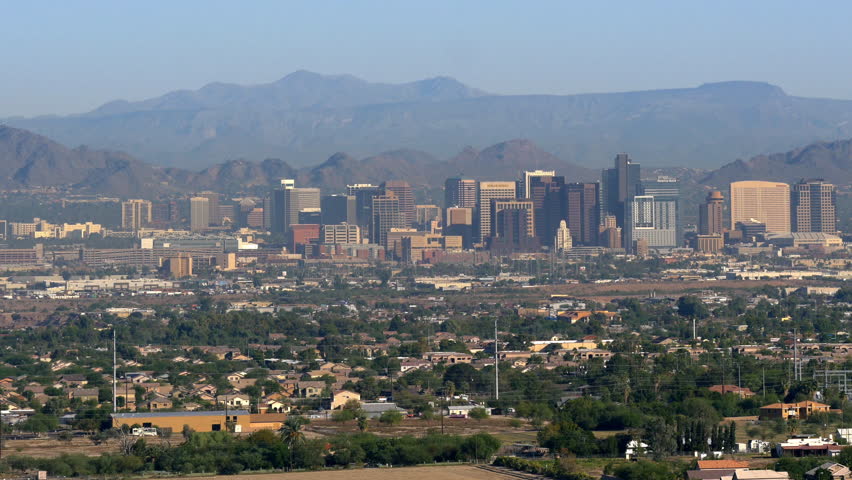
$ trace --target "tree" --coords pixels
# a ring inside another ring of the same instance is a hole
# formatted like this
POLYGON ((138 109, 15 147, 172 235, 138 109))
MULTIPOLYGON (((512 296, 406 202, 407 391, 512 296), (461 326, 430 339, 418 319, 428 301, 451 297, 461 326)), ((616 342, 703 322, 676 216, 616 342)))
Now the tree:
POLYGON ((470 418, 480 421, 485 419, 489 416, 487 410, 481 407, 477 407, 472 409, 468 412, 469 419, 470 418))
POLYGON ((703 302, 697 296, 689 295, 680 297, 677 301, 678 314, 684 317, 701 319, 709 317, 709 310, 703 302))
POLYGON ((400 423, 403 419, 402 415, 399 411, 393 410, 389 410, 384 412, 383 412, 379 418, 379 422, 386 425, 396 425, 400 423))
POLYGON ((476 461, 489 459, 500 447, 500 441, 493 436, 487 433, 479 433, 465 438, 461 446, 461 450, 468 458, 472 458, 476 461))
POLYGON ((302 427, 310 422, 308 419, 298 416, 291 416, 283 423, 280 431, 282 439, 288 446, 290 457, 289 469, 293 468, 294 447, 305 442, 305 436, 302 427))
POLYGON ((392 272, 388 269, 381 268, 383 269, 377 269, 376 274, 379 280, 382 287, 386 287, 389 281, 392 276, 392 272))

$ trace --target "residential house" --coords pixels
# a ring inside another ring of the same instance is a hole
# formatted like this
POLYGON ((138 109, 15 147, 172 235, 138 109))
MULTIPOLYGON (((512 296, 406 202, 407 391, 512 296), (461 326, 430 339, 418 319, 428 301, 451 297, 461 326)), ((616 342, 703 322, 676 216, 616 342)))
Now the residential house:
POLYGON ((85 375, 81 374, 67 374, 59 377, 59 382, 64 385, 70 387, 81 387, 87 385, 88 381, 85 375))
POLYGON ((360 403, 361 397, 359 393, 348 390, 337 390, 332 393, 332 396, 329 409, 332 410, 342 409, 348 402, 354 400, 360 403))
POLYGON ((298 384, 298 389, 299 395, 303 398, 317 398, 321 397, 323 392, 327 387, 326 383, 322 381, 299 381, 298 384))
POLYGON ((388 411, 396 411, 403 415, 407 414, 406 410, 397 406, 395 403, 383 403, 362 403, 362 409, 368 418, 372 419, 381 417, 382 414, 388 411))
POLYGON ((454 417, 460 417, 469 418, 471 410, 479 408, 484 409, 487 415, 491 415, 491 408, 484 407, 477 405, 461 405, 457 406, 451 406, 447 407, 448 412, 449 416, 454 417))
POLYGON ((732 480, 789 480, 790 478, 788 472, 780 472, 772 470, 738 470, 733 473, 732 480))
POLYGON ((433 364, 438 363, 447 363, 451 364, 460 363, 471 363, 474 357, 470 354, 453 352, 426 352, 423 357, 433 364))
POLYGON ((218 398, 218 403, 227 405, 228 407, 235 408, 245 408, 250 406, 250 398, 248 395, 240 394, 228 394, 224 395, 220 395, 218 398))
POLYGON ((739 396, 743 398, 750 398, 756 394, 748 388, 744 388, 734 385, 714 385, 708 388, 709 391, 721 394, 734 394, 739 396))
POLYGON ((827 462, 806 472, 805 477, 806 480, 822 480, 818 475, 821 469, 829 473, 831 480, 848 480, 852 479, 852 471, 847 467, 839 463, 827 462))
POLYGON ((804 401, 795 403, 774 403, 760 408, 760 420, 767 420, 776 419, 780 418, 786 420, 792 418, 803 420, 815 413, 829 413, 830 409, 829 405, 824 404, 812 401, 804 401))
POLYGON ((148 408, 153 411, 169 409, 173 408, 173 404, 172 400, 167 397, 160 394, 155 394, 148 402, 148 408))
POLYGON ((98 401, 99 391, 97 388, 77 388, 68 390, 69 398, 74 399, 78 399, 84 402, 91 401, 98 401))

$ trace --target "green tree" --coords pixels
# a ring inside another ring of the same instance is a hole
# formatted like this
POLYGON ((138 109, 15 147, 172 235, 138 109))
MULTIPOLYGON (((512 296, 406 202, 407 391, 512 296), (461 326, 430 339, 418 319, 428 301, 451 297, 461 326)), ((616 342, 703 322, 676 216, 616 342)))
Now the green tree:
POLYGON ((403 419, 402 415, 399 411, 393 410, 389 410, 384 412, 383 412, 379 418, 379 422, 386 425, 396 425, 400 423, 403 419))

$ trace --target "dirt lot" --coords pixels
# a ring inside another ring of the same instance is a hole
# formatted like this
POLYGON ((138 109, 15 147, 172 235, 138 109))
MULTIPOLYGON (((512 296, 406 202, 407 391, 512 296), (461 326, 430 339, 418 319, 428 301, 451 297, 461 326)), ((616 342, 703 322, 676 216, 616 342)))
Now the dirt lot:
MULTIPOLYGON (((510 420, 503 417, 495 417, 480 421, 469 419, 456 419, 444 418, 444 434, 469 435, 482 432, 486 432, 496 436, 504 443, 523 442, 533 442, 537 432, 528 425, 524 424, 520 427, 513 427, 509 425, 510 420)), ((423 436, 431 432, 441 433, 441 423, 440 419, 427 421, 413 418, 394 426, 384 426, 374 421, 370 422, 369 432, 382 436, 423 436)), ((329 420, 314 420, 304 428, 308 437, 316 438, 335 435, 341 433, 352 433, 357 431, 356 421, 342 422, 336 422, 329 420)))
POLYGON ((191 477, 200 480, 232 480, 239 479, 264 480, 325 480, 394 480, 398 479, 413 480, 471 480, 510 479, 515 477, 481 469, 475 466, 466 465, 450 466, 413 467, 378 469, 358 469, 327 471, 245 475, 201 477, 191 477))
MULTIPOLYGON (((4 440, 3 445, 4 455, 23 455, 37 457, 53 457, 68 453, 77 453, 94 456, 109 452, 119 452, 118 440, 111 439, 97 445, 87 437, 77 437, 67 441, 45 436, 41 438, 22 440, 4 440)), ((535 441, 536 431, 526 424, 517 428, 509 425, 509 420, 502 417, 496 417, 480 421, 465 419, 453 419, 445 418, 444 432, 448 434, 469 435, 481 432, 491 433, 501 440, 504 445, 517 442, 528 443, 535 441)), ((441 420, 426 421, 418 419, 405 419, 401 424, 393 426, 384 426, 375 421, 371 422, 368 431, 380 436, 423 436, 430 432, 440 433, 441 429, 441 420)), ((356 421, 336 422, 329 420, 313 420, 305 429, 306 436, 311 439, 332 436, 342 433, 357 433, 356 421)), ((169 439, 158 437, 146 437, 145 441, 150 444, 165 443, 177 445, 183 442, 181 435, 174 435, 169 439)))
MULTIPOLYGON (((3 456, 20 455, 44 458, 56 457, 65 454, 82 454, 90 456, 97 456, 107 453, 118 453, 119 445, 117 440, 111 439, 97 445, 88 438, 73 438, 69 442, 47 437, 33 439, 21 440, 3 440, 3 456)), ((178 434, 169 440, 153 437, 146 437, 145 440, 148 444, 169 443, 176 445, 183 442, 183 438, 178 434)))

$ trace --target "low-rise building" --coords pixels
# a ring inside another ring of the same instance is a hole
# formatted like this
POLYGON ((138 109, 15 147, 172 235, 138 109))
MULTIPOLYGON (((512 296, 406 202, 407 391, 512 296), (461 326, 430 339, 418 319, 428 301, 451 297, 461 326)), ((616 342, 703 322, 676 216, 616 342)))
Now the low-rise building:
POLYGON ((830 406, 822 403, 811 401, 804 401, 795 403, 777 403, 764 406, 760 408, 760 420, 782 419, 786 420, 792 418, 804 420, 814 413, 829 413, 830 406))
POLYGON ((250 424, 249 412, 244 410, 216 411, 174 412, 116 413, 112 414, 113 428, 129 427, 135 425, 145 428, 153 427, 170 429, 174 432, 180 432, 186 426, 197 432, 226 431, 230 430, 237 433, 245 431, 250 424))

